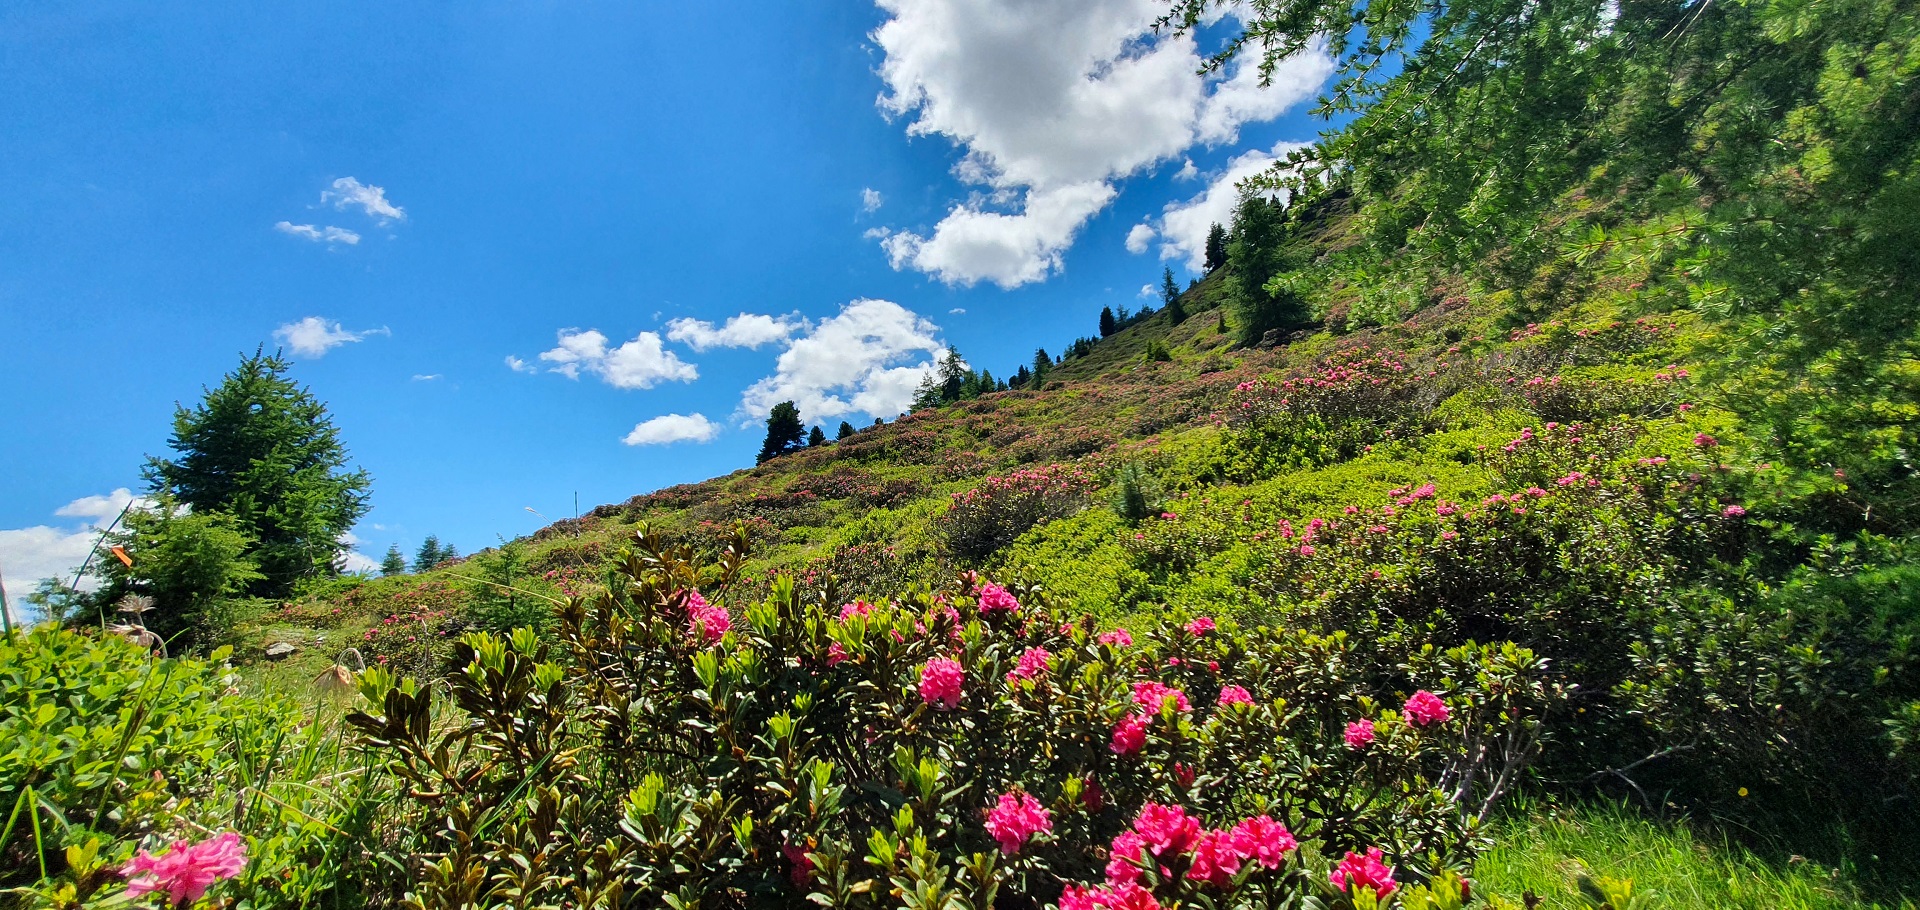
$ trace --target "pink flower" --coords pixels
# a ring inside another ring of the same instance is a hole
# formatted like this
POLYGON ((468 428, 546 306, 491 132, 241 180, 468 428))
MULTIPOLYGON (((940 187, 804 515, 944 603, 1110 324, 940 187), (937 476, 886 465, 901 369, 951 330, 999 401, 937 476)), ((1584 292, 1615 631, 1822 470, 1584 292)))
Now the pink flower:
POLYGON ((875 607, 863 600, 856 601, 843 605, 840 611, 840 619, 844 622, 856 616, 864 618, 869 616, 875 607))
POLYGON ((1051 655, 1047 650, 1037 647, 1030 647, 1018 658, 1016 668, 1006 674, 1007 681, 1011 683, 1018 679, 1033 679, 1045 674, 1051 655))
POLYGON ((1114 729, 1110 746, 1111 751, 1123 757, 1131 757, 1137 755, 1145 745, 1146 731, 1152 718, 1138 714, 1125 717, 1114 729))
POLYGON ((1149 803, 1144 804, 1132 827, 1144 839, 1149 850, 1156 856, 1185 853, 1200 834, 1201 827, 1198 819, 1188 816, 1183 807, 1149 803))
POLYGON ((985 825, 986 829, 999 843, 1003 854, 1010 855, 1017 852, 1034 834, 1052 832, 1051 814, 1032 796, 1024 792, 1009 792, 1000 796, 997 805, 989 811, 985 825))
POLYGON ((1376 847, 1369 848, 1365 856, 1350 850, 1329 877, 1334 885, 1343 889, 1366 887, 1379 897, 1384 897, 1392 893, 1397 886, 1392 877, 1393 869, 1382 862, 1382 851, 1376 847))
POLYGON ((1129 631, 1124 628, 1119 628, 1098 637, 1099 642, 1116 648, 1129 647, 1134 643, 1129 631))
POLYGON ((1436 493, 1436 486, 1432 483, 1426 483, 1419 487, 1411 494, 1411 498, 1416 499, 1425 499, 1432 498, 1436 493))
POLYGON ((1193 847, 1190 866, 1184 877, 1188 880, 1223 888, 1229 885, 1233 876, 1238 873, 1245 857, 1239 851, 1232 832, 1225 830, 1213 831, 1202 831, 1196 839, 1193 847))
POLYGON ((791 865, 790 874, 790 879, 794 885, 803 887, 811 881, 814 865, 805 848, 792 844, 783 844, 781 848, 782 853, 791 865))
POLYGON ((1344 735, 1344 739, 1347 746, 1353 749, 1361 749, 1372 743, 1375 738, 1375 729, 1372 719, 1362 718, 1347 725, 1344 735))
POLYGON ((849 655, 842 645, 838 642, 833 642, 829 645, 827 661, 828 666, 834 666, 849 659, 849 655))
POLYGON ((1146 841, 1134 831, 1124 831, 1113 839, 1105 872, 1109 885, 1119 885, 1137 882, 1143 870, 1146 841))
POLYGON ((989 613, 1004 611, 1011 613, 1019 610, 1020 604, 1003 586, 987 582, 979 587, 978 606, 981 613, 989 613))
POLYGON ((962 690, 965 674, 960 664, 952 659, 938 658, 928 662, 922 670, 918 690, 925 703, 943 710, 950 710, 958 706, 962 696, 962 690))
POLYGON ((136 898, 149 893, 165 892, 174 906, 184 906, 200 899, 215 882, 236 877, 246 866, 246 844, 238 833, 228 832, 191 846, 184 840, 175 841, 166 852, 157 857, 143 849, 122 868, 121 873, 128 881, 128 895, 136 898))
POLYGON ((710 605, 697 591, 689 593, 687 603, 689 630, 691 635, 709 645, 717 642, 729 631, 731 624, 730 615, 726 608, 710 605))
POLYGON ((1299 843, 1285 826, 1276 822, 1268 816, 1263 815, 1244 820, 1232 830, 1232 834, 1236 848, 1242 857, 1257 859, 1263 868, 1274 869, 1284 861, 1285 855, 1297 849, 1299 843))
POLYGON ((1211 617, 1203 616, 1190 621, 1185 627, 1188 633, 1196 637, 1200 637, 1212 632, 1217 628, 1215 622, 1211 617))
POLYGON ((1191 710, 1190 705, 1183 691, 1151 680, 1133 684, 1133 698, 1136 704, 1148 713, 1157 714, 1168 700, 1173 700, 1178 711, 1186 712, 1191 710))
POLYGON ((1217 700, 1217 706, 1222 707, 1238 704, 1252 705, 1254 703, 1250 693, 1247 689, 1237 685, 1227 685, 1222 688, 1217 700))
POLYGON ((1149 891, 1135 882, 1096 888, 1070 886, 1063 892, 1059 904, 1060 910, 1161 910, 1161 906, 1149 891))
POLYGON ((1415 692, 1405 703, 1403 713, 1410 723, 1421 726, 1444 722, 1450 717, 1450 710, 1441 699, 1425 689, 1415 692))
POLYGON ((1700 447, 1711 447, 1717 445, 1717 440, 1711 435, 1704 433, 1699 433, 1693 439, 1693 444, 1700 447))
POLYGON ((1738 518, 1743 517, 1747 514, 1747 510, 1743 506, 1736 504, 1729 504, 1723 510, 1723 516, 1730 518, 1738 518))

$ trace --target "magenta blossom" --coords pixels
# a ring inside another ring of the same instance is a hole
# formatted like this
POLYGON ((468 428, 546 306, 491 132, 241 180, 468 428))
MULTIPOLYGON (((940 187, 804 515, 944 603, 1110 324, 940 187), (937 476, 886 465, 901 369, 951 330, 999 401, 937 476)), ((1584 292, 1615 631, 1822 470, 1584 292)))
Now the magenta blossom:
POLYGON ((1344 735, 1344 739, 1347 746, 1355 750, 1364 748, 1373 742, 1375 738, 1375 730, 1373 720, 1362 718, 1347 725, 1344 735))
POLYGON ((829 646, 827 660, 828 666, 834 666, 849 659, 849 654, 839 642, 832 642, 829 646))
POLYGON ((960 664, 952 659, 938 658, 928 662, 922 670, 918 691, 926 704, 944 710, 950 710, 959 706, 965 674, 960 664))
POLYGON ((1238 685, 1228 685, 1221 688, 1217 701, 1217 706, 1222 707, 1238 704, 1253 705, 1253 698, 1248 690, 1238 685))
POLYGON ((1185 627, 1188 633, 1196 637, 1200 637, 1213 632, 1216 628, 1216 623, 1211 617, 1203 616, 1190 621, 1185 627))
POLYGON ((689 592, 687 603, 689 634, 709 645, 718 642, 731 627, 731 618, 729 612, 723 607, 711 605, 697 592, 689 592))
POLYGON ((1270 870, 1276 868, 1284 861, 1285 855, 1297 849, 1298 843, 1296 839, 1284 825, 1276 822, 1270 816, 1263 815, 1243 820, 1232 832, 1234 845, 1242 857, 1256 859, 1262 867, 1270 870))
POLYGON ((1186 712, 1191 710, 1189 702, 1183 691, 1154 681, 1144 681, 1133 684, 1133 699, 1138 706, 1149 713, 1158 713, 1167 701, 1172 700, 1179 712, 1186 712))
POLYGON ((1155 856, 1186 853, 1202 831, 1199 820, 1188 815, 1183 807, 1166 805, 1149 802, 1143 805, 1132 827, 1144 840, 1147 846, 1155 856))
POLYGON ((1239 872, 1245 857, 1238 849, 1231 830, 1207 830, 1198 835, 1193 846, 1190 865, 1184 877, 1189 881, 1207 884, 1217 888, 1224 888, 1229 885, 1233 876, 1239 872))
POLYGON ((978 598, 978 607, 981 613, 992 613, 1002 611, 1010 613, 1019 611, 1020 605, 1016 598, 1002 586, 990 582, 980 586, 978 598))
POLYGON ((1010 855, 1015 853, 1035 834, 1052 832, 1051 814, 1032 796, 1024 792, 1009 792, 1000 796, 996 806, 989 811, 985 825, 986 829, 999 843, 1003 854, 1010 855))
POLYGON ((804 887, 811 881, 815 863, 808 857, 806 848, 792 844, 783 844, 781 848, 783 856, 787 859, 790 865, 790 879, 795 886, 804 887))
POLYGON ((1114 753, 1123 757, 1131 757, 1137 755, 1145 745, 1146 731, 1150 723, 1150 718, 1143 715, 1130 715, 1117 724, 1113 732, 1110 748, 1114 753))
POLYGON ((1130 647, 1133 643, 1133 639, 1129 631, 1124 628, 1119 628, 1098 637, 1098 642, 1117 648, 1130 647))
POLYGON ((1382 851, 1376 847, 1368 849, 1365 855, 1349 851, 1330 875, 1331 882, 1344 890, 1366 886, 1378 897, 1384 897, 1393 893, 1397 886, 1393 878, 1393 868, 1382 863, 1382 851))
POLYGON ((1142 872, 1142 865, 1145 861, 1146 840, 1133 831, 1123 831, 1113 839, 1109 853, 1109 861, 1105 869, 1106 878, 1110 885, 1119 885, 1137 882, 1142 872))
POLYGON ((1747 510, 1743 506, 1736 504, 1730 504, 1725 507, 1722 513, 1724 517, 1731 518, 1738 518, 1743 517, 1747 514, 1747 510))
POLYGON ((1044 674, 1048 668, 1048 662, 1052 655, 1045 648, 1031 647, 1024 651, 1018 659, 1015 669, 1008 672, 1005 677, 1009 684, 1019 679, 1034 679, 1044 674))
POLYGON ((1423 689, 1418 691, 1405 702, 1403 712, 1408 722, 1418 726, 1425 726, 1444 722, 1450 718, 1450 710, 1441 699, 1429 691, 1423 689))
POLYGON ((143 849, 122 868, 121 873, 128 880, 128 896, 136 898, 149 893, 166 893, 173 906, 184 906, 200 899, 215 882, 236 877, 246 866, 246 844, 238 833, 228 832, 190 846, 185 840, 175 841, 166 852, 157 857, 143 849))

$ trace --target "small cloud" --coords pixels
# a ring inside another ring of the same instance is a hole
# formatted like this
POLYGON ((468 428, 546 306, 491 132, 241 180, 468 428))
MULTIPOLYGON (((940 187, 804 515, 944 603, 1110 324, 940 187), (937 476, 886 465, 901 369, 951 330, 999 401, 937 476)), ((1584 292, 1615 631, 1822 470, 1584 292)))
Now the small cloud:
POLYGON ((273 337, 290 348, 298 356, 319 358, 335 347, 348 343, 360 341, 372 335, 391 335, 385 327, 357 332, 345 330, 340 323, 312 315, 299 321, 282 325, 274 331, 273 337))
POLYGON ((537 372, 537 367, 533 364, 512 355, 505 356, 505 363, 512 371, 531 374, 537 372))
POLYGON ((362 237, 354 231, 332 226, 320 227, 310 224, 294 224, 285 220, 275 223, 274 228, 279 232, 315 242, 340 243, 356 245, 362 237))
POLYGON ((361 183, 353 177, 343 177, 332 182, 331 189, 322 191, 321 200, 323 205, 330 204, 337 210, 344 210, 351 206, 357 206, 381 224, 391 221, 404 221, 406 217, 404 210, 387 200, 384 188, 361 183))
POLYGON ((1180 181, 1189 181, 1198 178, 1200 173, 1194 162, 1190 159, 1186 159, 1182 167, 1175 173, 1174 178, 1180 181))
POLYGON ((1157 289, 1151 284, 1143 284, 1136 295, 1143 299, 1149 299, 1153 297, 1157 294, 1157 289))
POLYGON ((860 193, 863 213, 871 213, 876 211, 884 204, 884 196, 878 191, 871 188, 863 188, 860 193))
POLYGON ((951 315, 965 315, 967 311, 964 307, 956 307, 951 309, 947 312, 951 315))
POLYGON ((866 230, 862 235, 864 239, 873 240, 884 240, 891 234, 891 230, 886 227, 876 227, 866 230))
POLYGON ((439 380, 443 378, 443 374, 415 374, 411 377, 413 381, 427 382, 439 380))
POLYGON ((653 332, 641 332, 633 339, 617 347, 610 347, 608 338, 597 330, 582 331, 570 328, 558 331, 558 346, 539 355, 539 359, 554 364, 549 370, 575 380, 583 370, 598 376, 609 385, 623 389, 647 389, 662 381, 691 381, 699 377, 697 368, 665 350, 661 336, 653 332))
POLYGON ((796 315, 773 316, 760 314, 739 313, 718 327, 708 321, 690 318, 678 318, 669 322, 666 337, 670 340, 686 344, 696 351, 703 351, 717 347, 736 347, 757 348, 767 343, 783 341, 806 327, 805 321, 796 315))
POLYGON ((1155 230, 1149 225, 1142 223, 1132 227, 1125 239, 1125 246, 1128 252, 1134 254, 1140 254, 1147 251, 1156 234, 1155 230))
POLYGON ((700 413, 690 415, 670 414, 653 418, 638 424, 622 440, 627 446, 659 445, 689 441, 703 443, 712 441, 720 431, 720 425, 710 420, 700 413))

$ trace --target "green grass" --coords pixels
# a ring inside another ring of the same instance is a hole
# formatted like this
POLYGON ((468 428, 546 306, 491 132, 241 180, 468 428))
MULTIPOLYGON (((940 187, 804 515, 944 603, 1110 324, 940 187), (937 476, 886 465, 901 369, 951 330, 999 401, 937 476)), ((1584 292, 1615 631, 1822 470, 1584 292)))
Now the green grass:
POLYGON ((1478 858, 1472 877, 1478 893, 1520 905, 1529 891, 1542 899, 1539 906, 1551 910, 1586 908, 1575 889, 1578 877, 1584 874, 1631 880, 1638 907, 1689 910, 1837 910, 1845 908, 1914 908, 1913 901, 1862 895, 1854 884, 1831 869, 1809 862, 1772 863, 1739 846, 1694 832, 1685 824, 1654 821, 1617 806, 1603 805, 1555 810, 1539 808, 1501 824, 1494 833, 1496 845, 1478 858))

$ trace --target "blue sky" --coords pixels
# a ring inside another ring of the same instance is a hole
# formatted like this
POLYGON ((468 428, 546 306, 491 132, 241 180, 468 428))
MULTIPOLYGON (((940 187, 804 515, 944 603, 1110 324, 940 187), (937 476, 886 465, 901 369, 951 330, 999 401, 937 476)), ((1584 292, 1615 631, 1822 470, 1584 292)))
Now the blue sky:
POLYGON ((189 403, 256 345, 287 348, 297 377, 329 405, 356 462, 374 475, 374 508, 354 533, 366 555, 434 533, 467 552, 516 535, 581 508, 751 465, 767 402, 798 397, 809 422, 891 420, 932 351, 947 343, 998 375, 1093 329, 1101 306, 1136 306, 1167 264, 1185 281, 1195 239, 1232 198, 1231 182, 1324 127, 1303 113, 1327 73, 1321 59, 1294 60, 1266 90, 1244 72, 1203 80, 1192 70, 1230 20, 1194 42, 1148 36, 1153 0, 889 0, 735 6, 621 3, 12 5, 0 11, 0 336, 6 339, 0 569, 14 598, 91 546, 91 527, 139 491, 142 458, 163 452, 174 402, 189 403))

